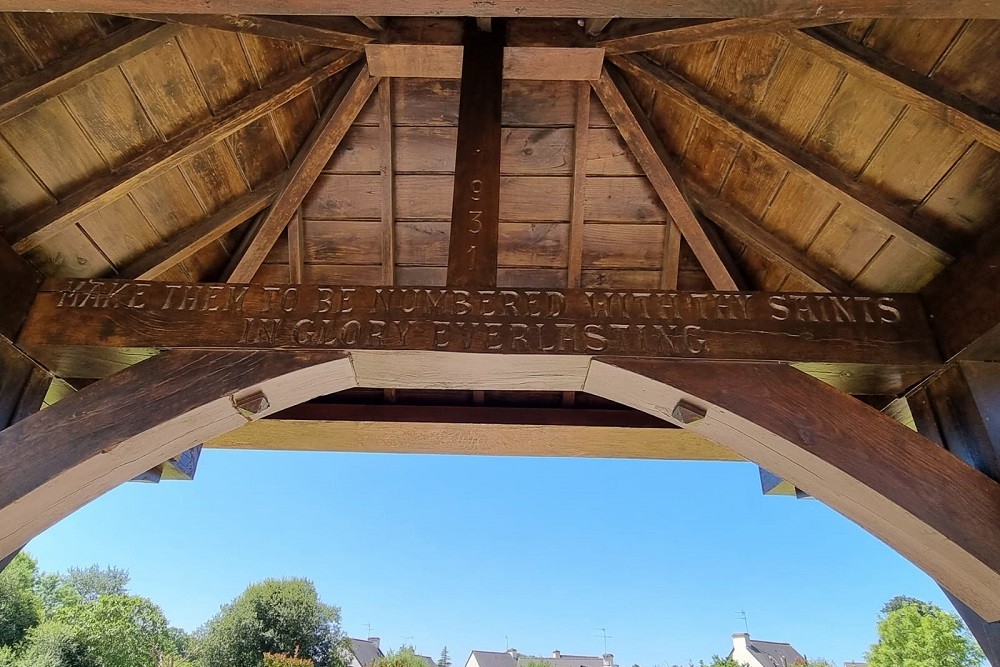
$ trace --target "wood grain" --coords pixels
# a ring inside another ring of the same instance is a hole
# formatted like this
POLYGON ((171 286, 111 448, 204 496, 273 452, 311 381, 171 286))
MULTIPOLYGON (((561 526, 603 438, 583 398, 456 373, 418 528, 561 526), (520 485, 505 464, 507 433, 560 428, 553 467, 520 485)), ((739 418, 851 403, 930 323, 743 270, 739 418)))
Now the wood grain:
MULTIPOLYGON (((591 87, 587 82, 580 82, 577 94, 577 113, 573 136, 573 170, 572 211, 570 223, 569 249, 567 283, 568 287, 579 287, 582 275, 583 245, 583 236, 584 232, 587 162, 590 138, 590 105, 591 87)), ((503 159, 501 159, 501 169, 503 166, 503 159)))
MULTIPOLYGON (((566 81, 587 81, 599 78, 605 50, 598 48, 541 47, 505 47, 504 52, 503 78, 513 80, 566 81)), ((373 76, 401 78, 461 79, 463 46, 453 45, 389 44, 369 44, 365 48, 369 66, 373 76)))

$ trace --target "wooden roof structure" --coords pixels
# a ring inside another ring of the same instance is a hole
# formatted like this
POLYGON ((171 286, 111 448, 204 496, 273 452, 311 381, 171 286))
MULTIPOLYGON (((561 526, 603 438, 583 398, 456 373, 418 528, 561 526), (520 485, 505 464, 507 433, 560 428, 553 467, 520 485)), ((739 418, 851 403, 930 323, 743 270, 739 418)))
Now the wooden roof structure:
POLYGON ((809 493, 856 521, 931 573, 951 594, 995 666, 1000 664, 1000 519, 1000 32, 1000 4, 994 0, 776 0, 770 3, 723 0, 370 1, 320 0, 45 0, 0 2, 0 394, 0 558, 96 495, 130 479, 191 478, 201 446, 215 447, 748 460, 761 464, 765 492, 809 493))

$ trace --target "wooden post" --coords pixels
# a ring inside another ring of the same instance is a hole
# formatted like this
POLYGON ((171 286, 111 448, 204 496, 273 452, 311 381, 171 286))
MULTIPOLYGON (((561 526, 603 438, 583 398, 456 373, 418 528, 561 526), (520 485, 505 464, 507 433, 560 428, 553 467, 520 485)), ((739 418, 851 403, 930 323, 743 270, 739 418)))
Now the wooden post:
POLYGON ((481 32, 473 21, 468 21, 465 30, 455 174, 447 285, 466 287, 487 287, 496 285, 499 213, 502 82, 505 25, 502 21, 494 22, 491 32, 481 32))

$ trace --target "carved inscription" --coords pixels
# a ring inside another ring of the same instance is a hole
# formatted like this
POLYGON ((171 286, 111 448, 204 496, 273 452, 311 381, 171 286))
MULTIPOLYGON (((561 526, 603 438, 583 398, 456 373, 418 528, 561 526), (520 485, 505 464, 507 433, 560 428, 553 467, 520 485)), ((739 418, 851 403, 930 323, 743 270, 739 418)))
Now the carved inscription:
POLYGON ((181 284, 106 280, 72 281, 54 295, 58 311, 73 311, 83 318, 104 315, 107 323, 101 325, 119 344, 137 347, 191 346, 190 341, 201 337, 220 347, 339 349, 417 349, 479 352, 608 354, 677 357, 717 357, 739 347, 746 348, 746 358, 774 357, 775 341, 790 346, 840 338, 893 343, 905 339, 906 311, 895 295, 867 296, 821 294, 589 290, 473 289, 365 286, 181 284))

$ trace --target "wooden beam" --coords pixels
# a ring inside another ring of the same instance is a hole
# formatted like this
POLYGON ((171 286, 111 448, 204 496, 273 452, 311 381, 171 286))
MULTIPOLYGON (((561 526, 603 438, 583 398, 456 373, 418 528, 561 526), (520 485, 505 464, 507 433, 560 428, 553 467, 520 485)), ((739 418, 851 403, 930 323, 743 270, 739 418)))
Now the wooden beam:
POLYGON ((851 293, 856 291, 851 285, 832 270, 815 261, 766 229, 693 180, 686 178, 684 182, 689 196, 701 212, 742 243, 751 247, 773 264, 788 272, 800 281, 819 291, 845 293, 851 293))
POLYGON ((102 377, 112 369, 165 348, 230 349, 234 347, 451 351, 525 357, 540 365, 549 355, 626 355, 686 358, 781 361, 811 365, 810 371, 844 387, 865 371, 898 383, 914 384, 937 368, 941 360, 917 295, 844 295, 772 293, 632 292, 617 290, 516 290, 359 286, 190 284, 89 280, 61 281, 43 284, 18 343, 47 366, 65 377, 102 377))
POLYGON ((1000 290, 996 289, 1000 282, 1000 226, 996 225, 979 238, 972 249, 958 261, 948 267, 922 290, 921 294, 945 356, 951 358, 1000 361, 1000 290))
POLYGON ((589 18, 584 21, 584 32, 590 36, 596 36, 603 32, 607 27, 609 23, 614 19, 610 18, 589 18))
POLYGON ((571 288, 580 287, 582 274, 583 245, 585 217, 586 179, 591 101, 591 85, 586 82, 580 82, 577 87, 576 106, 573 146, 573 172, 572 205, 569 240, 567 285, 571 288))
POLYGON ((727 447, 818 498, 871 532, 931 575, 988 620, 1000 619, 1000 484, 875 409, 787 366, 768 364, 718 364, 710 369, 703 363, 623 359, 592 362, 584 391, 657 415, 727 447), (674 416, 676 406, 683 401, 701 410, 704 418, 683 421, 674 416))
POLYGON ((385 17, 363 16, 357 16, 356 18, 366 27, 372 30, 379 31, 384 31, 387 27, 387 21, 385 17))
POLYGON ((16 338, 27 316, 35 295, 42 281, 42 275, 23 258, 16 253, 8 243, 0 239, 0 307, 2 311, 0 318, 0 339, 11 341, 16 338))
POLYGON ((682 243, 682 233, 672 221, 666 224, 664 232, 663 258, 661 267, 660 288, 666 290, 677 290, 680 271, 680 258, 682 243))
POLYGON ((253 92, 227 107, 217 114, 197 124, 166 142, 155 146, 112 173, 92 180, 54 205, 6 227, 3 233, 17 252, 24 253, 133 190, 175 167, 187 159, 289 101, 348 66, 358 58, 357 54, 340 55, 332 53, 320 57, 300 69, 288 73, 262 89, 253 92))
POLYGON ((131 17, 154 21, 251 34, 287 41, 300 42, 326 47, 360 52, 365 45, 377 38, 377 33, 358 24, 353 18, 278 16, 258 16, 246 14, 183 14, 163 13, 159 14, 126 14, 131 17))
POLYGON ((300 284, 304 281, 305 265, 305 236, 304 223, 301 206, 294 211, 287 228, 289 261, 289 276, 291 284, 300 284))
POLYGON ((935 81, 853 40, 839 31, 828 28, 814 28, 806 30, 785 30, 780 33, 794 45, 879 88, 916 109, 923 112, 968 134, 994 150, 1000 151, 1000 115, 981 105, 939 84, 935 81))
POLYGON ((255 189, 241 196, 215 213, 189 227, 120 270, 119 277, 133 279, 154 279, 172 267, 194 255, 269 206, 275 197, 282 176, 277 176, 255 189))
POLYGON ((493 26, 493 32, 483 32, 472 22, 467 23, 464 41, 455 173, 448 258, 447 285, 489 287, 497 284, 500 191, 501 119, 505 25, 502 21, 493 26))
POLYGON ((966 239, 958 238, 931 219, 911 214, 907 208, 893 202, 883 193, 870 186, 857 181, 756 121, 744 116, 703 90, 640 55, 611 56, 611 61, 625 72, 638 78, 662 93, 672 101, 722 127, 750 148, 776 158, 783 167, 817 185, 841 203, 864 212, 867 218, 890 234, 902 238, 922 252, 942 263, 948 263, 966 243, 966 239))
MULTIPOLYGON (((716 224, 695 210, 694 215, 713 248, 725 267, 728 274, 738 290, 743 291, 751 291, 756 289, 738 263, 716 224)), ((668 239, 665 238, 665 246, 668 239)))
POLYGON ((618 73, 605 69, 600 79, 593 84, 594 89, 673 220, 688 242, 716 289, 727 290, 738 290, 736 284, 713 245, 695 216, 669 169, 667 151, 625 81, 618 73))
POLYGON ((104 71, 114 67, 172 38, 180 29, 175 26, 164 26, 139 20, 85 47, 72 51, 65 57, 50 64, 43 69, 15 80, 0 88, 0 124, 20 115, 48 100, 52 99, 104 71))
POLYGON ((383 78, 379 84, 379 127, 381 194, 381 245, 382 283, 388 285, 395 285, 395 175, 391 79, 383 78))
POLYGON ((258 219, 232 257, 224 273, 227 282, 235 283, 250 282, 294 213, 299 207, 323 168, 328 162, 342 139, 376 87, 378 79, 371 77, 363 64, 354 68, 327 107, 284 175, 279 191, 267 212, 258 219))
POLYGON ((751 17, 718 19, 669 19, 653 21, 643 20, 619 20, 598 43, 605 48, 609 56, 646 51, 708 41, 715 41, 762 30, 822 24, 829 20, 803 19, 799 21, 790 21, 779 19, 751 17))
MULTIPOLYGON (((503 78, 529 80, 593 80, 599 78, 605 51, 600 48, 511 46, 504 49, 503 78)), ((400 78, 461 79, 463 46, 449 45, 393 44, 370 44, 364 47, 373 76, 400 78)))
POLYGON ((339 391, 356 384, 349 360, 336 353, 187 352, 177 351, 167 353, 88 387, 50 407, 0 432, 0 536, 0 555, 9 554, 65 516, 110 489, 204 441, 276 411, 323 394, 339 391), (265 407, 257 411, 241 408, 241 397, 263 395, 265 407))
MULTIPOLYGON (((563 17, 597 16, 614 12, 616 16, 642 18, 724 18, 736 16, 763 16, 789 18, 825 18, 833 22, 875 17, 918 18, 1000 18, 1000 8, 988 0, 953 0, 945 4, 934 0, 784 0, 778 2, 747 2, 743 0, 662 0, 652 3, 647 0, 618 0, 612 4, 599 0, 549 0, 542 2, 527 3, 522 0, 493 0, 487 4, 479 0, 372 0, 363 6, 372 15, 384 16, 563 17)), ((35 11, 112 13, 119 12, 168 12, 180 9, 190 12, 240 14, 290 14, 354 16, 359 8, 357 0, 217 0, 210 4, 196 0, 44 0, 0 0, 0 11, 35 11)))

